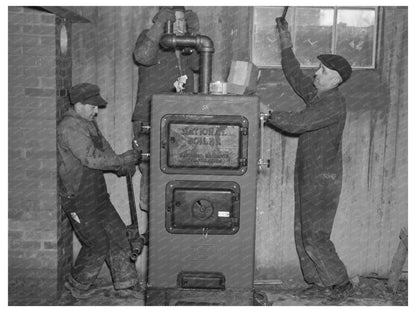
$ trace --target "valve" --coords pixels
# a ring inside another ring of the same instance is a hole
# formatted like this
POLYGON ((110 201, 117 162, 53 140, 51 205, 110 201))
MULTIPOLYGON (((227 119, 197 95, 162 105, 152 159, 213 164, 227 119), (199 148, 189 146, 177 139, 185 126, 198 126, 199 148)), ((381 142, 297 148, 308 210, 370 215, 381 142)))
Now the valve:
MULTIPOLYGON (((134 138, 132 142, 132 145, 133 149, 139 151, 140 155, 140 158, 139 163, 144 162, 148 162, 150 159, 150 153, 143 153, 142 150, 141 150, 138 142, 137 139, 134 138)), ((149 127, 150 129, 150 126, 149 127)))

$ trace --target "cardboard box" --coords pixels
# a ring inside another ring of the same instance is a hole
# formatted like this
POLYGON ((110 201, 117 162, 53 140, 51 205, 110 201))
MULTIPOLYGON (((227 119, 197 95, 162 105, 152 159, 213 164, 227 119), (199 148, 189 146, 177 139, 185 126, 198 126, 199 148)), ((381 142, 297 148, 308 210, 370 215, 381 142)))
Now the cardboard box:
POLYGON ((244 95, 256 92, 257 88, 257 82, 259 71, 257 67, 253 63, 244 61, 232 61, 229 75, 227 81, 227 92, 230 94, 244 95))

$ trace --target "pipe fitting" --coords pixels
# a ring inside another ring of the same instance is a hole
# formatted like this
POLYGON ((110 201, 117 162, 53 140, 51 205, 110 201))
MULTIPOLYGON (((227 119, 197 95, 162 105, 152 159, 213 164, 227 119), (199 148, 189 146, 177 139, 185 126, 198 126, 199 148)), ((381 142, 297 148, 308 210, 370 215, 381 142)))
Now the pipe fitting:
POLYGON ((193 36, 187 35, 181 36, 177 36, 174 34, 164 34, 160 41, 160 45, 165 49, 188 48, 192 48, 197 50, 200 54, 200 72, 199 91, 203 94, 209 94, 209 83, 211 82, 212 68, 212 55, 215 51, 213 41, 209 37, 200 35, 193 36))
POLYGON ((198 42, 198 45, 197 50, 201 52, 207 52, 214 53, 215 50, 214 47, 213 41, 207 36, 199 36, 198 34, 197 38, 198 42))
POLYGON ((166 49, 177 48, 184 48, 186 47, 193 48, 200 52, 209 52, 214 53, 215 50, 213 42, 208 36, 198 35, 194 36, 186 35, 182 36, 178 36, 174 34, 164 34, 160 41, 161 46, 166 49))

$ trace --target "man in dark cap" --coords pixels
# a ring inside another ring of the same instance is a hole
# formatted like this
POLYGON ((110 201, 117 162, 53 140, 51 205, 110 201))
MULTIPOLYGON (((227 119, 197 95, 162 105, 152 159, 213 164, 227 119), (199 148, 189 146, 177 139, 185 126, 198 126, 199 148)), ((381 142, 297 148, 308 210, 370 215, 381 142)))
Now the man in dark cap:
MULTIPOLYGON (((143 30, 138 37, 134 49, 134 58, 139 66, 139 80, 136 104, 132 119, 133 123, 134 135, 137 140, 139 145, 143 152, 148 153, 150 148, 149 143, 149 135, 146 130, 146 126, 149 126, 150 120, 150 101, 153 94, 164 92, 175 92, 174 82, 178 82, 187 81, 182 87, 184 92, 196 92, 199 90, 194 90, 194 72, 197 72, 199 67, 199 56, 195 50, 182 53, 180 51, 164 50, 159 43, 163 35, 167 32, 168 28, 178 36, 186 34, 194 36, 198 34, 199 30, 199 21, 197 15, 192 10, 187 10, 183 7, 161 7, 153 19, 153 25, 148 29, 143 30), (186 79, 182 80, 185 75, 186 79)), ((139 167, 142 174, 140 188, 140 205, 142 209, 147 210, 148 206, 149 166, 147 162, 142 162, 139 167)))
POLYGON ((98 113, 98 108, 105 108, 107 103, 100 95, 98 86, 88 83, 82 83, 72 87, 69 92, 71 106, 60 122, 57 129, 59 192, 63 209, 67 215, 74 230, 82 245, 65 287, 70 291, 73 297, 80 299, 87 298, 92 295, 91 286, 96 279, 104 262, 109 266, 112 276, 114 287, 117 291, 117 296, 140 298, 138 282, 138 277, 134 263, 130 261, 130 247, 126 234, 126 227, 111 202, 106 186, 103 171, 114 171, 119 175, 134 174, 136 165, 140 157, 139 153, 133 150, 117 155, 99 130, 95 118, 98 113))
POLYGON ((305 102, 306 108, 299 112, 271 112, 268 121, 268 125, 287 133, 299 135, 295 167, 295 242, 304 279, 310 286, 303 292, 308 293, 324 292, 335 298, 342 298, 351 291, 352 285, 349 280, 345 266, 338 256, 330 237, 340 195, 342 182, 342 135, 346 118, 346 105, 344 97, 339 91, 338 86, 348 80, 352 72, 351 66, 342 56, 329 54, 319 55, 320 65, 313 78, 304 75, 300 69, 300 65, 293 53, 291 37, 286 20, 282 17, 276 20, 280 38, 283 71, 288 81, 294 90, 305 102))

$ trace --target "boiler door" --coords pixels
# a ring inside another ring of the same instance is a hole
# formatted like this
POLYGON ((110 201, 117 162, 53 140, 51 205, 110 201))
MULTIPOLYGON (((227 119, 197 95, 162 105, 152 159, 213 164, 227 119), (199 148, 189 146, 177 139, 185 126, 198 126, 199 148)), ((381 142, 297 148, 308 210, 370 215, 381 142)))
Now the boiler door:
POLYGON ((214 181, 172 181, 167 184, 166 191, 166 204, 165 223, 167 231, 174 234, 235 234, 239 228, 239 211, 240 207, 239 198, 239 188, 238 184, 234 182, 214 181))

